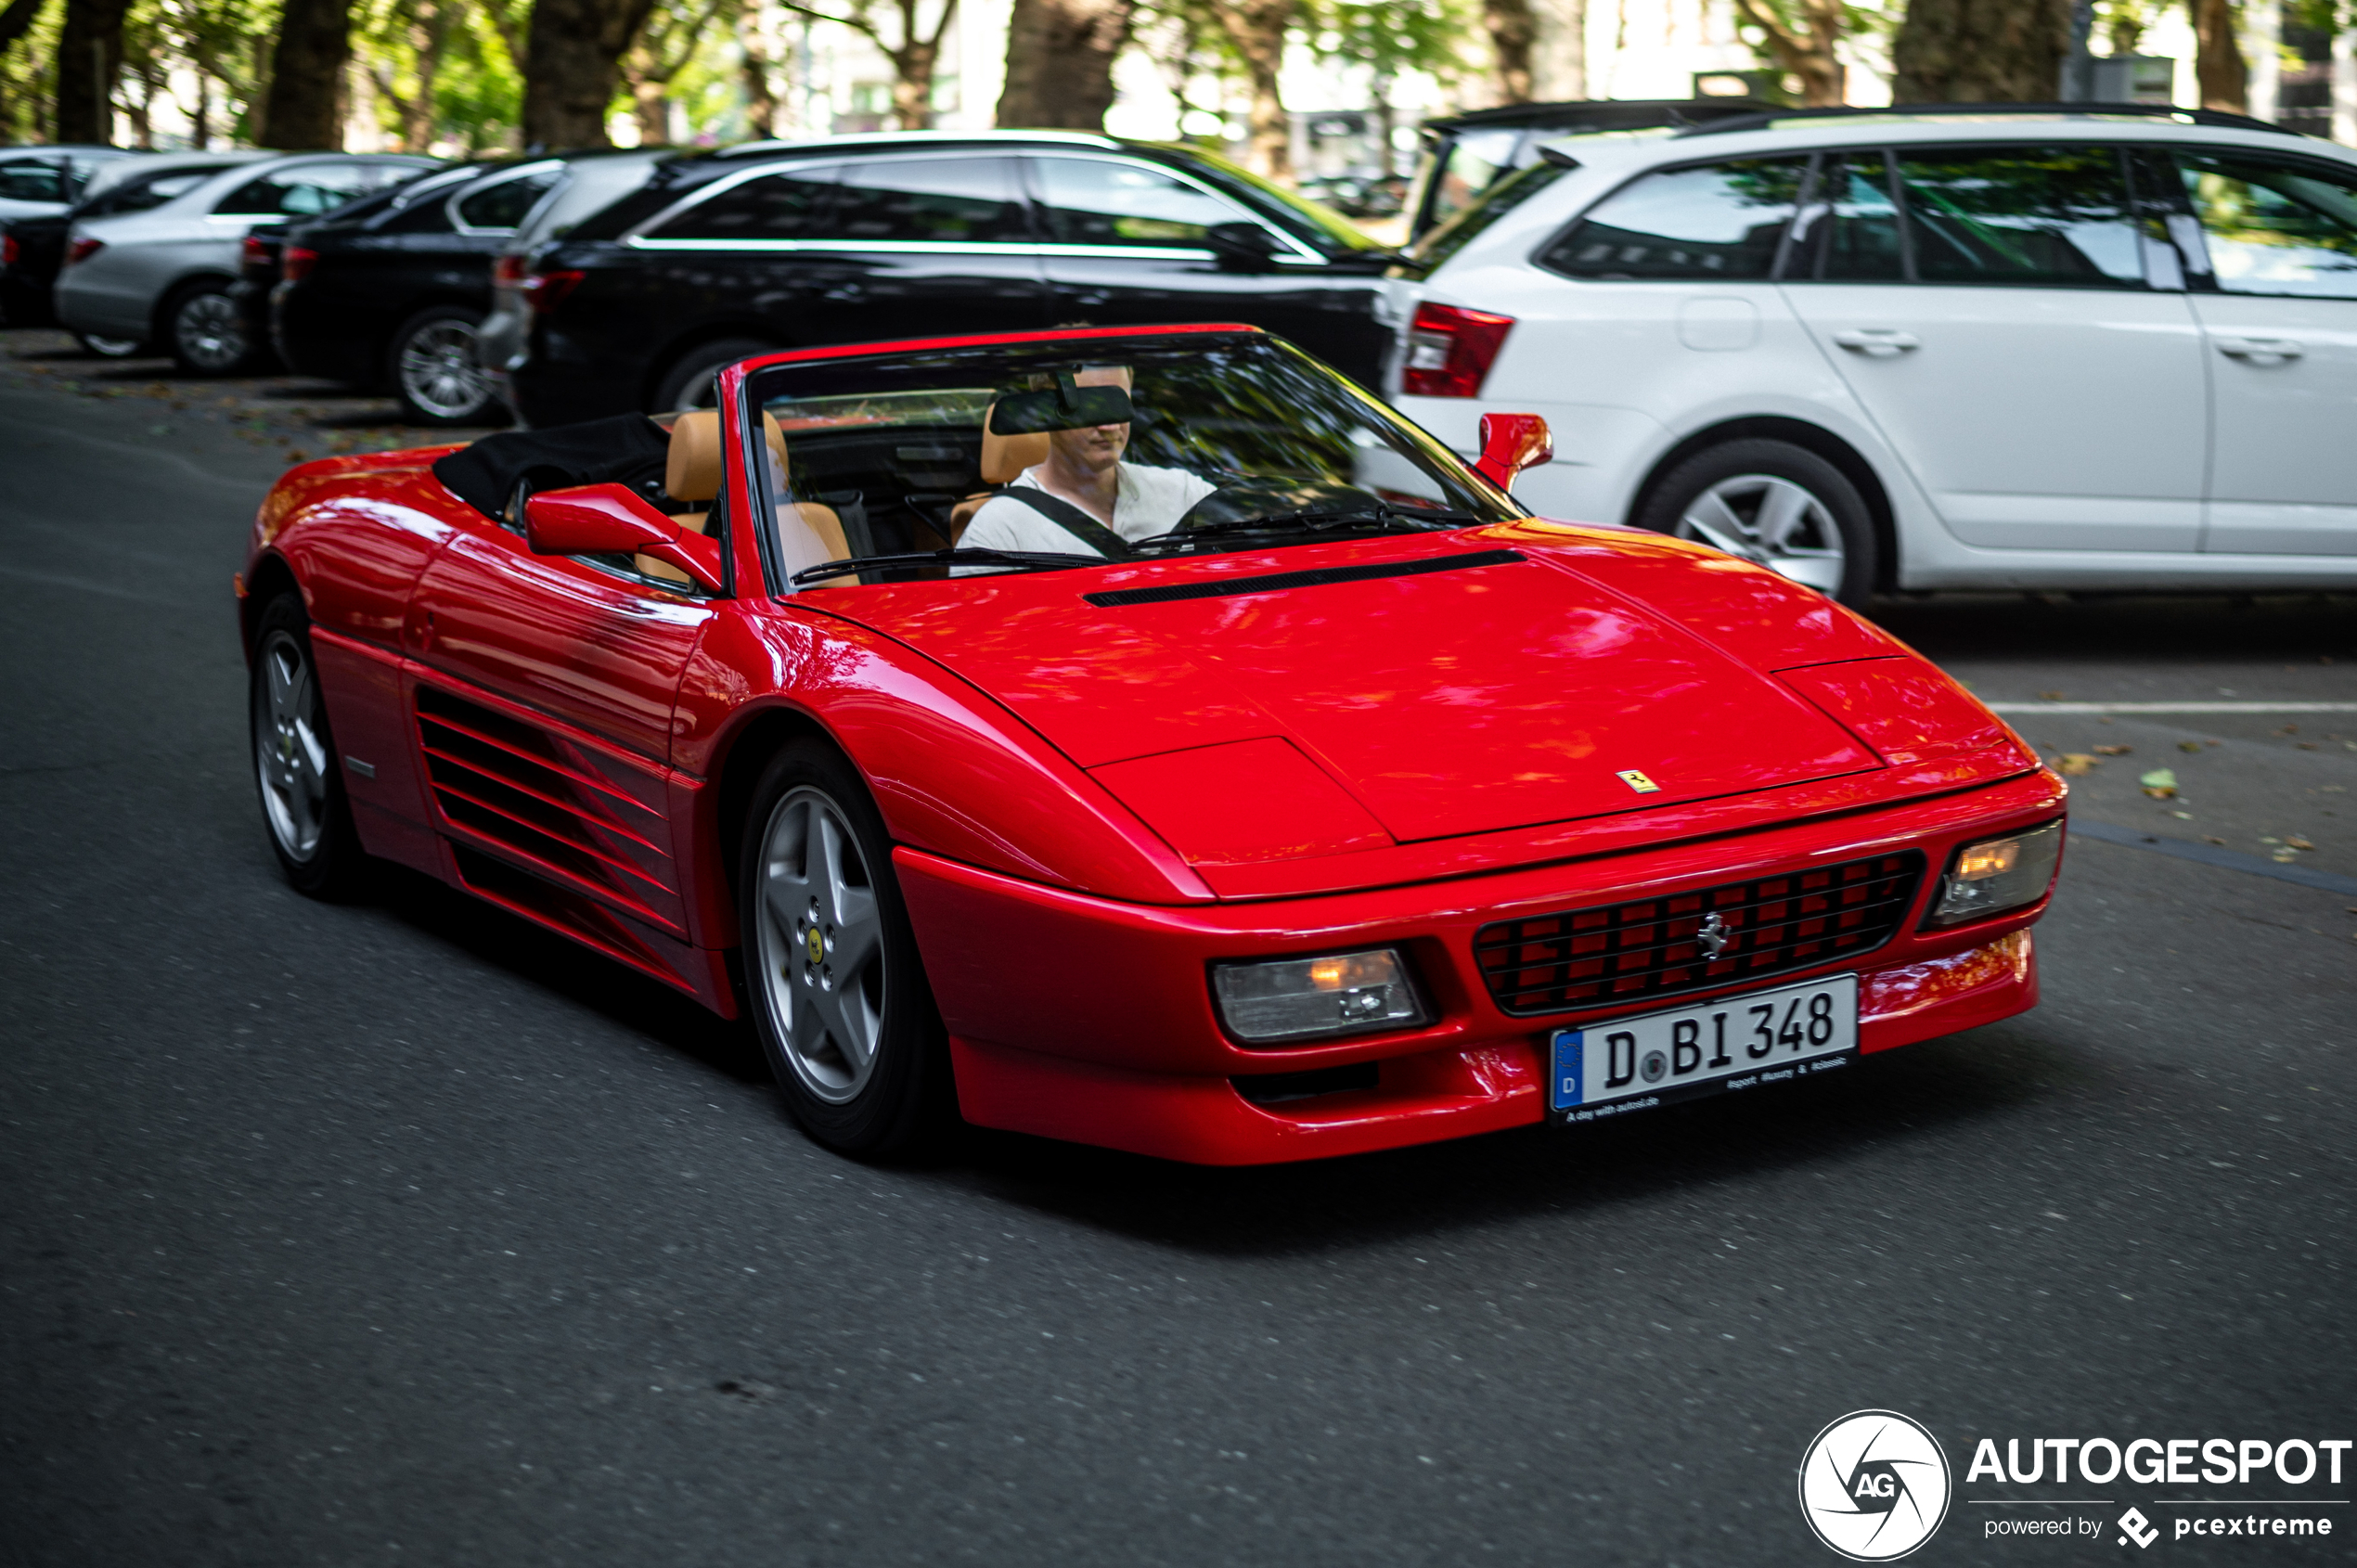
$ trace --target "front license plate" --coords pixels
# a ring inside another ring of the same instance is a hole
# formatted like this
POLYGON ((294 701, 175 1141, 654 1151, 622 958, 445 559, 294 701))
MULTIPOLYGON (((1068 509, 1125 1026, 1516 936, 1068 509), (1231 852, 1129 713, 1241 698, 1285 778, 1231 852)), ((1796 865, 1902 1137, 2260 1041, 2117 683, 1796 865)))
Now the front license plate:
POLYGON ((1847 1066, 1856 1055, 1858 980, 1852 972, 1808 983, 1720 998, 1711 1002, 1555 1032, 1551 1038, 1550 1111, 1558 1123, 1585 1122, 1708 1094, 1797 1079, 1847 1066))

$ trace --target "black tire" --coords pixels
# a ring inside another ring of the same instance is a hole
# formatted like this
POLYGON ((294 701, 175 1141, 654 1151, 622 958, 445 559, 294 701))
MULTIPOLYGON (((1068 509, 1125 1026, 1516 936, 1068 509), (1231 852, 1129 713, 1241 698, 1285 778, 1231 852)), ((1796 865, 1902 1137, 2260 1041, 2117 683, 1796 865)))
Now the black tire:
POLYGON ((1744 438, 1711 446, 1680 462, 1653 487, 1634 521, 1639 527, 1712 544, 1799 581, 1848 606, 1861 606, 1873 592, 1881 564, 1871 514, 1854 484, 1833 462, 1801 446, 1768 438, 1744 438), (1789 498, 1793 488, 1805 495, 1800 523, 1789 536, 1773 542, 1745 531, 1768 517, 1772 497, 1789 498))
POLYGON ((649 413, 660 414, 716 406, 716 374, 728 366, 750 356, 775 352, 775 343, 739 337, 701 344, 680 354, 658 380, 649 413))
POLYGON ((291 590, 270 601, 258 620, 250 676, 250 731, 266 834, 290 884, 307 896, 332 900, 356 893, 364 881, 367 860, 352 820, 340 755, 335 749, 301 597, 291 590))
POLYGON ((407 421, 430 426, 466 425, 502 422, 495 389, 475 360, 476 330, 485 313, 470 307, 444 304, 422 309, 401 323, 389 341, 383 374, 407 421))
POLYGON ((106 359, 122 359, 139 355, 148 346, 143 340, 133 338, 112 338, 100 335, 74 333, 74 341, 84 352, 96 357, 106 359))
POLYGON ((810 1137, 842 1152, 870 1157, 910 1152, 937 1138, 956 1121, 947 1041, 891 864, 889 835, 863 780, 841 753, 820 740, 791 741, 768 762, 752 795, 740 842, 738 888, 748 1009, 786 1105, 810 1137), (833 848, 811 848, 831 831, 833 848))
POLYGON ((161 315, 162 341, 185 374, 201 377, 228 376, 251 368, 260 357, 242 311, 225 280, 204 279, 183 286, 171 296, 161 315))

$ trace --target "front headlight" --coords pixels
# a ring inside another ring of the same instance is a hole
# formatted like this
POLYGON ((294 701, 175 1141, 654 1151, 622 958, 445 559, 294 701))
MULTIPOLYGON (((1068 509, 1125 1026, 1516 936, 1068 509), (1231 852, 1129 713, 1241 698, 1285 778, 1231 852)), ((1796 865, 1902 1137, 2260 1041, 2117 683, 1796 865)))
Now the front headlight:
POLYGON ((1239 1039, 1255 1044, 1294 1042, 1420 1025, 1430 1018, 1410 980, 1403 956, 1396 949, 1385 948, 1313 958, 1216 965, 1213 971, 1214 995, 1224 1023, 1239 1039))
POLYGON ((2063 839, 2064 823, 2060 820, 2020 833, 1967 843, 1957 850, 1943 879, 1940 893, 1924 924, 1928 928, 1951 926, 2029 905, 2043 897, 2052 883, 2063 839))

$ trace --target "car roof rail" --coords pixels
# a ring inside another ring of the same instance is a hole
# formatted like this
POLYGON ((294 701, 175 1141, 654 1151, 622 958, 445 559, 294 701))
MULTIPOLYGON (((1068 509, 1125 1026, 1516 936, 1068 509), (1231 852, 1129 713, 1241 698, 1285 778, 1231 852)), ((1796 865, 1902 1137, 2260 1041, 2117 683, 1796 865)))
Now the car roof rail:
POLYGON ((2220 110, 2144 103, 2051 102, 2043 103, 1954 103, 1798 108, 1709 121, 1677 132, 1680 138, 1752 131, 1796 120, 1884 117, 1989 116, 2128 116, 2169 119, 2199 126, 2264 132, 2297 136, 2304 133, 2249 116, 2220 110))

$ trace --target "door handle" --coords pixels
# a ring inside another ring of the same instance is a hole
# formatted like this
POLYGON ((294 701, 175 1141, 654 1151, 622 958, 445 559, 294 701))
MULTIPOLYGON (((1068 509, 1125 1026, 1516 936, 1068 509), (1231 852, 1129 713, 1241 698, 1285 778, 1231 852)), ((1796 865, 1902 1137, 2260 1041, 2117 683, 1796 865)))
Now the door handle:
POLYGON ((1921 342, 1914 335, 1901 330, 1886 328, 1854 328, 1835 331, 1832 341, 1845 349, 1875 356, 1891 356, 1918 348, 1921 342))
POLYGON ((2304 353, 2303 345, 2293 340, 2282 338, 2220 337, 2214 341, 2220 352, 2231 357, 2246 359, 2273 359, 2286 361, 2300 358, 2304 353))

